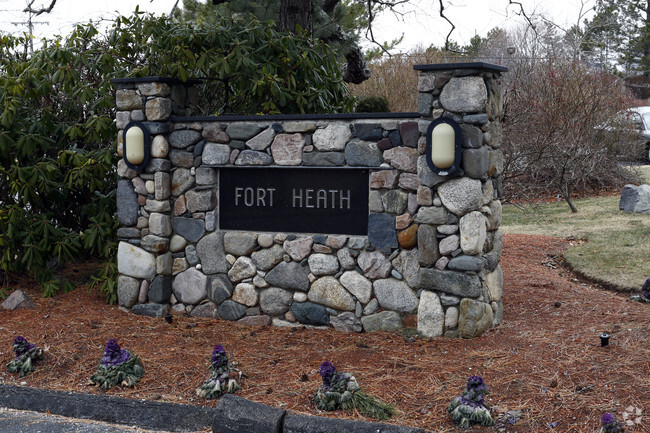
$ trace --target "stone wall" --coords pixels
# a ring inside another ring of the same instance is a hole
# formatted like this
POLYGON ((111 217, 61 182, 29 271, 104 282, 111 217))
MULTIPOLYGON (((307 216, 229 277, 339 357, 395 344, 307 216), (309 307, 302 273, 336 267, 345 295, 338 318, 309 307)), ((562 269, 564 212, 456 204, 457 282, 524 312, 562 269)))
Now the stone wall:
POLYGON ((139 314, 162 316, 169 311, 258 325, 292 326, 297 324, 327 326, 346 331, 398 330, 403 327, 414 327, 425 336, 474 337, 502 321, 501 235, 498 231, 501 218, 500 190, 503 159, 499 148, 502 111, 500 78, 503 68, 483 64, 419 65, 418 113, 371 115, 326 115, 225 117, 188 117, 189 107, 197 103, 193 85, 160 78, 115 80, 117 104, 118 148, 121 154, 121 130, 132 120, 144 121, 152 136, 150 163, 141 174, 129 169, 122 159, 118 165, 119 272, 118 289, 119 305, 139 314), (225 167, 260 167, 277 167, 281 177, 281 167, 366 167, 370 172, 368 190, 368 235, 314 234, 219 230, 219 169, 225 167), (425 133, 430 122, 443 114, 459 121, 463 134, 462 171, 448 177, 439 177, 428 168, 425 158, 425 133))

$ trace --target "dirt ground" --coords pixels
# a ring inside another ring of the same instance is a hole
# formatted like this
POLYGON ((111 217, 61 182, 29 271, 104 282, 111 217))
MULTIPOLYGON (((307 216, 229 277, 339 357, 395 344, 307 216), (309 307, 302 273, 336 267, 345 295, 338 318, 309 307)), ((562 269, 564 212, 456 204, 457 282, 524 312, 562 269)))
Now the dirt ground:
MULTIPOLYGON (((23 283, 22 287, 36 303, 36 310, 0 311, 0 364, 4 365, 13 358, 12 339, 19 334, 46 350, 46 358, 37 365, 35 372, 23 379, 0 368, 0 383, 95 394, 103 393, 89 383, 109 338, 116 338, 122 347, 141 357, 147 372, 135 389, 113 388, 105 394, 124 397, 214 406, 217 402, 196 399, 194 391, 207 376, 209 360, 214 344, 224 344, 230 359, 246 376, 237 395, 297 413, 364 420, 360 414, 340 412, 320 413, 311 399, 321 382, 317 368, 324 360, 332 361, 339 371, 354 372, 362 388, 386 402, 394 403, 402 414, 390 422, 438 432, 458 431, 445 410, 450 400, 461 393, 469 376, 481 374, 490 390, 487 401, 496 420, 508 411, 521 411, 522 417, 501 432, 598 432, 601 415, 609 410, 622 422, 631 421, 625 432, 650 432, 650 305, 629 301, 629 294, 616 294, 582 281, 562 266, 560 256, 569 244, 564 240, 539 236, 505 235, 502 262, 505 280, 503 297, 504 323, 473 340, 415 338, 412 332, 357 334, 299 328, 247 327, 230 322, 175 315, 171 325, 163 320, 137 316, 105 304, 97 293, 90 293, 83 287, 51 299, 40 299, 38 288, 23 283), (599 336, 603 331, 611 334, 609 347, 601 347, 599 336)), ((495 431, 494 427, 474 427, 471 431, 495 431)))

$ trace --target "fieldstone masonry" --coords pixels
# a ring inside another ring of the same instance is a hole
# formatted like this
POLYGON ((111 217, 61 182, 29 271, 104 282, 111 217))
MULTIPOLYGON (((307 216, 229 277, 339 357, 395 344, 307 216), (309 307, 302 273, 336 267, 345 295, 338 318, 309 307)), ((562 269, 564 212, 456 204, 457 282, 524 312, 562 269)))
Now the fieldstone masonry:
POLYGON ((171 311, 256 325, 334 327, 349 332, 393 331, 417 322, 417 331, 428 337, 474 337, 502 321, 502 294, 503 278, 499 262, 503 240, 498 230, 501 219, 501 175, 503 168, 500 120, 503 116, 500 77, 505 68, 482 64, 419 65, 418 113, 370 115, 321 115, 222 117, 190 117, 190 107, 199 104, 194 83, 157 77, 113 80, 116 89, 118 152, 122 154, 122 129, 132 120, 143 121, 152 134, 151 161, 141 174, 130 169, 120 159, 117 198, 119 227, 118 270, 118 296, 120 305, 138 314, 161 316, 171 311), (363 167, 369 170, 368 236, 322 234, 222 231, 219 227, 219 168, 235 166, 363 167), (462 171, 442 178, 430 170, 425 161, 426 131, 431 121, 443 115, 457 120, 463 133, 462 171))

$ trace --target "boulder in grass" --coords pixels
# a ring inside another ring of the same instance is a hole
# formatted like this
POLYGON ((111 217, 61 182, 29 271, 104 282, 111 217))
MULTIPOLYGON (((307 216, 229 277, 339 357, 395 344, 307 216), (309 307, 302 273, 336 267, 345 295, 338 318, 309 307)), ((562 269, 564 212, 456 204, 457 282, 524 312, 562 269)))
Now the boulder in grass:
POLYGON ((619 203, 619 209, 628 212, 647 214, 650 214, 650 185, 645 184, 638 186, 629 184, 624 186, 621 195, 619 203))
POLYGON ((12 294, 8 296, 6 300, 2 303, 2 307, 8 310, 13 310, 21 308, 34 308, 36 307, 32 300, 21 290, 15 290, 12 294))

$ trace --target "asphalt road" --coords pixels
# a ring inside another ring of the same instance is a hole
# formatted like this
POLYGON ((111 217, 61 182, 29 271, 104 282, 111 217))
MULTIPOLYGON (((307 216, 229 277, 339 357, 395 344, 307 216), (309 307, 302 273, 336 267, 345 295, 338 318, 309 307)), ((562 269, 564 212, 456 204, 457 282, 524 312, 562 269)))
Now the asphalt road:
MULTIPOLYGON (((0 408, 0 432, 5 433, 152 433, 155 431, 90 420, 73 419, 55 415, 51 415, 35 412, 8 409, 4 408, 0 408)), ((156 430, 155 433, 167 433, 160 430, 156 430)))

